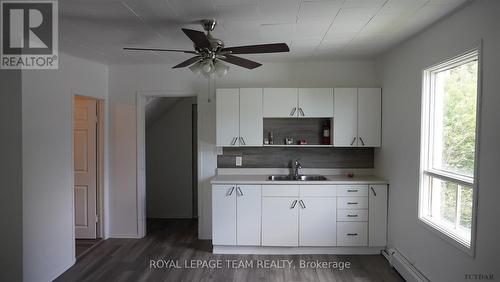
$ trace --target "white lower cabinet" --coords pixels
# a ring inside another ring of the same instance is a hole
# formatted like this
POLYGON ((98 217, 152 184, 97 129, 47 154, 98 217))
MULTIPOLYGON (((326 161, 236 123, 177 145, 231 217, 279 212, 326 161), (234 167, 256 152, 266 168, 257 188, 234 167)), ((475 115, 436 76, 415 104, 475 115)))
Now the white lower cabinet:
POLYGON ((213 245, 289 247, 384 247, 386 242, 388 185, 243 185, 213 185, 212 197, 213 229, 213 245))
POLYGON ((367 241, 368 227, 367 222, 337 222, 337 246, 367 246, 367 241))
POLYGON ((369 242, 369 246, 385 246, 387 238, 387 200, 388 192, 387 185, 370 185, 369 188, 369 242))
POLYGON ((261 185, 213 185, 212 190, 212 237, 213 245, 260 245, 261 206, 261 185))
POLYGON ((288 197, 262 197, 262 246, 298 246, 298 228, 299 224, 298 219, 298 198, 288 197))
POLYGON ((236 213, 237 223, 236 236, 238 245, 256 246, 261 245, 261 185, 237 185, 236 198, 237 196, 237 209, 236 213))
POLYGON ((236 245, 236 200, 234 196, 235 194, 236 185, 213 185, 212 190, 212 240, 214 245, 236 245))
POLYGON ((336 246, 336 198, 301 198, 299 201, 299 246, 336 246))

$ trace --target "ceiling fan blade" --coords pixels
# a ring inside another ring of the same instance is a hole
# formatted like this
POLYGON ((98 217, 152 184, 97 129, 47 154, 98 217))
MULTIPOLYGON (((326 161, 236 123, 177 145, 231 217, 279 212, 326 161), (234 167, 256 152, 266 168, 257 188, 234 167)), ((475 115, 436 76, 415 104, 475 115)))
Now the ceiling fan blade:
POLYGON ((179 52, 193 54, 198 54, 197 52, 193 51, 184 50, 168 49, 149 48, 142 48, 128 47, 124 47, 123 50, 129 50, 146 51, 160 51, 175 52, 179 52))
POLYGON ((227 54, 222 56, 219 59, 229 63, 233 64, 249 69, 253 69, 258 67, 262 65, 262 64, 243 58, 240 57, 227 54))
POLYGON ((192 40, 196 47, 205 48, 211 48, 211 44, 207 37, 207 35, 203 32, 195 30, 187 29, 182 28, 182 31, 192 40))
POLYGON ((189 66, 194 63, 200 60, 201 56, 195 56, 178 64, 171 68, 180 68, 189 66))
POLYGON ((290 52, 288 45, 285 43, 274 43, 272 44, 249 45, 247 46, 240 46, 224 48, 220 51, 223 51, 221 52, 228 51, 232 54, 244 54, 267 53, 290 52))

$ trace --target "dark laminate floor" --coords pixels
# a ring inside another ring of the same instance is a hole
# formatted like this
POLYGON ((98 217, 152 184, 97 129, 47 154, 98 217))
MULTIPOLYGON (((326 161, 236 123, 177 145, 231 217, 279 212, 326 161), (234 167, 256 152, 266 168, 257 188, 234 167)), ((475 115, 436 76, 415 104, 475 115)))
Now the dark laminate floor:
POLYGON ((99 243, 100 243, 102 239, 98 238, 100 239, 76 239, 75 242, 75 248, 76 256, 77 258, 84 254, 99 243))
POLYGON ((362 255, 344 256, 322 255, 288 255, 284 256, 270 255, 215 255, 211 253, 211 241, 196 240, 197 222, 192 220, 155 220, 148 223, 148 235, 143 239, 109 239, 103 242, 83 257, 72 267, 55 281, 225 281, 404 281, 381 255, 362 255), (150 259, 176 260, 183 266, 185 260, 212 260, 219 259, 224 261, 232 259, 253 260, 256 266, 257 260, 292 260, 296 268, 272 269, 260 269, 256 268, 238 269, 229 268, 224 264, 223 269, 209 269, 205 268, 187 269, 150 269, 150 259), (315 260, 324 261, 342 261, 351 263, 351 268, 342 270, 326 269, 298 268, 300 259, 311 261, 315 260))

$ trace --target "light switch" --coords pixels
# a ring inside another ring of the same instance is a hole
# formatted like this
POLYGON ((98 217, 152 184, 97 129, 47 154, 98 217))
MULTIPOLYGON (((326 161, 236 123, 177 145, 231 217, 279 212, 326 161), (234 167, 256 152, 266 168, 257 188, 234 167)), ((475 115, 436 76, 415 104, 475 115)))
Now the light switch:
POLYGON ((236 166, 242 166, 242 156, 236 156, 236 166))

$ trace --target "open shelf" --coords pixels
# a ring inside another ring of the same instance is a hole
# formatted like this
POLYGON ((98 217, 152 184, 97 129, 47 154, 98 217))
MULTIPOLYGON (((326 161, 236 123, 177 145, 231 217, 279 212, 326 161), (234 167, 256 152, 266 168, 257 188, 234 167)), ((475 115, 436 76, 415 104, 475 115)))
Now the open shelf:
POLYGON ((314 148, 329 147, 333 147, 333 145, 320 145, 316 144, 298 145, 296 144, 292 145, 288 145, 280 144, 268 145, 264 144, 263 147, 305 147, 314 148))

